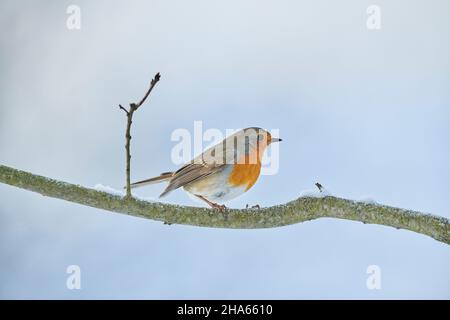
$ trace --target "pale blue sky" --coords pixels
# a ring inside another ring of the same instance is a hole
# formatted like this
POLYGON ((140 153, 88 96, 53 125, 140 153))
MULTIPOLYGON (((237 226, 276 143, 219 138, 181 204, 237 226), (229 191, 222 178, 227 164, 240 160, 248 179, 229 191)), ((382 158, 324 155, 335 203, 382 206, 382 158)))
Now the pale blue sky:
MULTIPOLYGON (((280 147, 280 169, 277 175, 261 177, 253 189, 228 205, 239 209, 248 204, 270 205, 290 201, 319 181, 337 196, 355 199, 370 197, 381 203, 450 217, 450 143, 450 29, 448 1, 225 1, 19 1, 0 2, 0 163, 91 187, 99 183, 120 189, 124 180, 124 115, 116 106, 139 99, 157 70, 163 75, 149 102, 138 113, 134 122, 132 177, 136 180, 177 168, 170 162, 171 134, 177 128, 193 129, 194 120, 202 120, 205 128, 237 128, 253 126, 279 129, 284 142, 280 147), (371 31, 366 28, 366 7, 377 3, 382 11, 381 30, 371 31), (66 9, 69 4, 80 5, 82 21, 79 32, 66 29, 66 9)), ((227 230, 170 225, 106 212, 48 198, 0 184, 0 298, 344 298, 450 298, 450 247, 424 236, 392 228, 328 219, 268 230, 227 230), (73 291, 66 289, 66 266, 74 264, 81 266, 82 290, 73 291), (366 289, 366 267, 375 264, 382 268, 382 290, 366 289)), ((181 189, 163 200, 170 203, 194 204, 181 189)), ((137 191, 142 196, 157 197, 165 186, 159 184, 137 191)))

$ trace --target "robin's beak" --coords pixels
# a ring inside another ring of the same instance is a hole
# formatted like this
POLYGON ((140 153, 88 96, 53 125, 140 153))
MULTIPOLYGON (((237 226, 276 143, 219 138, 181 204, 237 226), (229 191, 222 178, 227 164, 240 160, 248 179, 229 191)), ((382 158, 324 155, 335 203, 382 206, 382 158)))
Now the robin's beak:
POLYGON ((271 141, 271 143, 277 142, 281 142, 283 140, 279 138, 272 138, 271 141))

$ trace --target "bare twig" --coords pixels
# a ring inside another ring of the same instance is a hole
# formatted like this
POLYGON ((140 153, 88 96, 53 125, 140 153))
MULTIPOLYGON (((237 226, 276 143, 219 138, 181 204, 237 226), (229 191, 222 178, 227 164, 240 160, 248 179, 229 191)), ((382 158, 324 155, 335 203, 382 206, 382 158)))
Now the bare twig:
POLYGON ((154 87, 160 79, 161 78, 160 73, 157 73, 151 81, 150 86, 148 90, 144 96, 138 104, 135 104, 136 108, 135 106, 136 110, 135 111, 145 102, 147 98, 150 94, 154 87))
POLYGON ((319 190, 321 193, 323 189, 323 186, 318 182, 316 183, 315 184, 315 185, 319 190))
POLYGON ((123 197, 68 183, 51 179, 5 166, 0 165, 0 182, 42 194, 43 195, 109 211, 123 213, 134 216, 165 222, 169 224, 179 224, 223 228, 269 228, 293 224, 320 218, 333 218, 358 221, 370 224, 378 224, 411 231, 429 236, 446 244, 450 244, 450 221, 446 218, 419 212, 391 207, 378 204, 360 202, 328 196, 321 198, 315 198, 301 197, 288 203, 260 209, 251 214, 245 209, 241 210, 231 209, 221 211, 204 208, 172 205, 156 202, 148 202, 132 198, 124 199, 123 197))
POLYGON ((160 73, 157 73, 151 81, 150 86, 148 90, 142 99, 137 103, 130 103, 128 111, 123 106, 119 104, 119 108, 125 111, 127 116, 127 125, 125 137, 126 139, 125 150, 126 148, 126 198, 131 198, 131 186, 130 169, 131 155, 130 148, 131 134, 131 130, 132 120, 134 112, 138 110, 138 109, 146 100, 152 91, 153 89, 160 79, 160 73))
POLYGON ((123 106, 119 104, 119 108, 125 112, 127 115, 129 113, 128 110, 126 110, 123 106))

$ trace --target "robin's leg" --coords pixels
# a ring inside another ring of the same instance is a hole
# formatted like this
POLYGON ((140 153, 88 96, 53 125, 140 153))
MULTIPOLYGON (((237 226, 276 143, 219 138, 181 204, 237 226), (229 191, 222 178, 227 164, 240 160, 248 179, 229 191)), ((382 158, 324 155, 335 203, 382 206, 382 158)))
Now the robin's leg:
POLYGON ((204 201, 213 208, 221 211, 227 208, 226 207, 225 205, 220 205, 216 203, 212 202, 200 195, 195 195, 195 196, 204 201))

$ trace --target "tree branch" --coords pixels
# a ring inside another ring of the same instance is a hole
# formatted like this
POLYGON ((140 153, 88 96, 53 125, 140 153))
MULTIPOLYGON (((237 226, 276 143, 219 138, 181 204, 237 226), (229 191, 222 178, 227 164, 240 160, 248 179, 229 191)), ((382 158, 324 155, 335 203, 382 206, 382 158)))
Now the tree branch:
POLYGON ((282 205, 278 205, 257 210, 245 209, 232 209, 222 212, 205 208, 181 206, 145 201, 127 197, 123 197, 68 183, 51 179, 5 166, 0 165, 0 182, 47 196, 101 209, 164 222, 170 224, 180 224, 207 227, 230 228, 268 228, 288 225, 320 218, 336 218, 394 227, 398 229, 404 229, 429 236, 446 244, 450 244, 450 222, 447 218, 382 205, 362 203, 334 197, 314 198, 303 197, 282 205))
POLYGON ((160 79, 160 73, 157 73, 151 81, 150 86, 143 98, 137 103, 130 103, 128 111, 121 105, 118 107, 125 112, 127 116, 127 124, 125 137, 126 139, 125 150, 126 148, 126 197, 131 199, 131 188, 130 169, 131 155, 130 151, 131 131, 132 120, 134 112, 138 110, 138 109, 146 100, 152 91, 154 87, 160 79))

